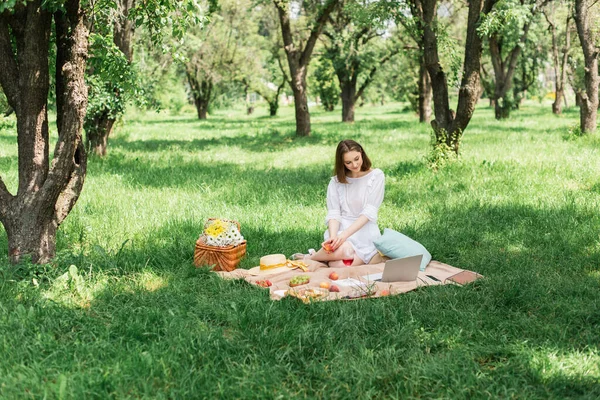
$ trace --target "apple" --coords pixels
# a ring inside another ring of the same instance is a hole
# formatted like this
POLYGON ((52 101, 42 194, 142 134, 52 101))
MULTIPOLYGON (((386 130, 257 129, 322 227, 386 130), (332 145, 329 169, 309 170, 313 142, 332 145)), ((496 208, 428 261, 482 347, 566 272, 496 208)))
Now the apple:
POLYGON ((320 288, 327 289, 329 289, 331 285, 329 282, 324 281, 320 283, 320 288))
POLYGON ((386 289, 385 289, 380 292, 380 296, 389 296, 390 294, 390 290, 386 289))
POLYGON ((339 276, 337 272, 331 272, 329 275, 329 279, 334 280, 338 280, 339 278, 339 276))
POLYGON ((333 248, 332 248, 330 243, 325 243, 323 246, 324 250, 329 253, 333 252, 333 248))
POLYGON ((330 286, 329 291, 332 292, 340 292, 340 290, 338 286, 334 284, 330 286))

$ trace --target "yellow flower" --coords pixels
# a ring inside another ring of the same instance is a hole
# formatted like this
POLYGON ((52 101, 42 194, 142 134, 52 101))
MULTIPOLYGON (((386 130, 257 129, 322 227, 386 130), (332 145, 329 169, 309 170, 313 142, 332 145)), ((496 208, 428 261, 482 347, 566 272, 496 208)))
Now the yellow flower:
POLYGON ((213 223, 208 227, 207 227, 205 231, 206 235, 213 237, 217 237, 221 234, 226 231, 227 225, 227 224, 219 219, 217 219, 213 221, 213 223))

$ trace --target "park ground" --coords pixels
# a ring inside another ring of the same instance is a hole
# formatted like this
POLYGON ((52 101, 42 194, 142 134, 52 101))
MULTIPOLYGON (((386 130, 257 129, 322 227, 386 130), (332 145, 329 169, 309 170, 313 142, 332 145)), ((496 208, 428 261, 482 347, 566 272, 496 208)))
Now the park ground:
MULTIPOLYGON (((495 121, 492 109, 480 104, 463 138, 461 159, 432 169, 430 162, 430 130, 398 103, 358 108, 355 124, 341 124, 339 114, 312 109, 312 136, 304 138, 295 137, 293 108, 283 107, 278 117, 269 118, 261 107, 248 117, 241 109, 217 110, 201 122, 190 108, 177 113, 128 112, 110 141, 107 157, 89 159, 88 174, 81 198, 58 232, 56 261, 47 265, 8 265, 6 234, 0 230, 0 398, 120 398, 451 398, 594 399, 600 397, 600 136, 577 137, 578 109, 568 109, 562 116, 552 116, 549 104, 528 102, 504 121, 495 121), (319 245, 324 228, 325 194, 337 141, 351 137, 363 144, 375 166, 386 173, 386 195, 379 217, 379 227, 396 229, 421 242, 438 261, 482 273, 486 278, 464 287, 450 286, 430 287, 395 296, 357 301, 336 301, 306 305, 289 298, 273 303, 265 291, 243 281, 224 281, 207 269, 192 266, 194 243, 208 217, 237 219, 248 242, 248 253, 240 267, 255 267, 263 254, 289 254, 319 245)), ((10 190, 17 188, 16 130, 10 120, 0 125, 0 172, 10 190)))

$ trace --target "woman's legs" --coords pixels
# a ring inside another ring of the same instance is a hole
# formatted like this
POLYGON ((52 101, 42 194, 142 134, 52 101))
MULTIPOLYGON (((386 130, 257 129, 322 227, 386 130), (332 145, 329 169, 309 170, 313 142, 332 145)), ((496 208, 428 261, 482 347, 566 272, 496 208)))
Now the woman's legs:
POLYGON ((346 266, 342 260, 347 259, 345 260, 351 259, 353 260, 351 265, 363 265, 365 262, 355 255, 354 249, 349 242, 345 242, 337 249, 331 253, 326 252, 322 247, 314 254, 306 258, 308 258, 317 261, 329 262, 329 267, 341 267, 346 266))

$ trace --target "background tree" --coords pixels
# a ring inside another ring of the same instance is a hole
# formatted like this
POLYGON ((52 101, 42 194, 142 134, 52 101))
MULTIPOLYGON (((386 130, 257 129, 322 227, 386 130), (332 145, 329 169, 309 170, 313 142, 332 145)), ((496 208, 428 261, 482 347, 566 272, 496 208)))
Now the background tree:
POLYGON ((340 6, 329 15, 329 24, 323 29, 324 56, 330 60, 333 66, 340 85, 342 105, 342 122, 354 122, 355 103, 362 95, 367 87, 371 84, 378 69, 399 51, 391 36, 383 39, 384 34, 389 34, 385 26, 387 14, 383 10, 383 19, 382 14, 381 3, 362 0, 340 0, 340 6))
MULTIPOLYGON (((7 233, 9 257, 13 264, 28 256, 35 263, 45 263, 54 257, 57 229, 76 203, 83 187, 87 165, 87 157, 82 138, 82 129, 88 98, 88 93, 84 78, 88 53, 88 18, 94 7, 110 7, 111 2, 90 4, 74 0, 45 1, 33 0, 26 2, 11 0, 0 3, 0 83, 10 105, 15 111, 17 122, 19 176, 17 194, 12 194, 0 176, 0 219, 7 233), (57 139, 52 158, 49 151, 50 143, 48 109, 50 77, 51 46, 56 46, 56 55, 54 59, 57 139)), ((159 19, 176 8, 180 16, 196 17, 195 7, 183 7, 181 2, 151 0, 152 18, 159 19)), ((148 20, 148 14, 143 14, 136 20, 141 24, 148 20)))
POLYGON ((598 40, 597 33, 594 29, 592 21, 597 21, 597 3, 589 0, 575 0, 575 15, 574 17, 580 42, 582 47, 585 64, 585 91, 581 92, 580 117, 580 129, 583 134, 592 133, 596 130, 598 101, 598 92, 600 80, 598 72, 598 40))
POLYGON ((108 140, 117 118, 124 113, 126 101, 130 98, 135 98, 135 78, 131 65, 133 57, 133 40, 135 29, 134 23, 129 17, 130 12, 135 8, 136 0, 115 0, 116 9, 100 8, 93 15, 90 39, 90 59, 88 65, 89 102, 84 125, 88 150, 100 156, 106 155, 108 140))
POLYGON ((311 2, 294 3, 282 0, 273 0, 278 12, 284 48, 287 57, 291 80, 291 87, 294 97, 296 125, 296 135, 301 136, 310 136, 310 116, 307 97, 307 69, 317 40, 330 14, 337 5, 338 0, 326 0, 322 6, 319 1, 311 2), (292 18, 298 16, 290 16, 292 4, 299 6, 299 14, 314 22, 308 30, 308 35, 303 35, 301 31, 294 35, 292 24, 292 18))
POLYGON ((426 67, 432 82, 435 118, 431 123, 434 131, 436 146, 444 145, 458 155, 460 139, 472 116, 480 93, 480 75, 482 47, 482 39, 477 30, 482 16, 488 15, 497 0, 472 0, 469 4, 465 49, 462 77, 458 95, 458 103, 456 112, 450 109, 449 102, 448 75, 441 66, 439 51, 437 31, 438 13, 437 0, 410 0, 409 3, 412 15, 417 21, 419 30, 423 36, 424 56, 426 67))
POLYGON ((250 2, 245 0, 241 1, 226 0, 219 3, 219 9, 212 15, 211 20, 206 26, 189 30, 186 35, 185 42, 181 49, 185 56, 183 65, 193 101, 195 105, 199 119, 206 119, 210 103, 215 98, 219 83, 224 87, 242 83, 243 74, 241 69, 247 66, 248 62, 254 62, 255 57, 247 53, 251 42, 256 39, 256 23, 251 13, 250 2))
POLYGON ((493 68, 494 90, 493 98, 494 102, 496 119, 504 119, 509 117, 510 111, 514 106, 515 101, 511 87, 513 83, 513 78, 518 66, 519 59, 526 44, 529 31, 539 14, 540 5, 534 0, 503 0, 497 2, 496 6, 485 18, 479 30, 481 34, 486 35, 493 68))
MULTIPOLYGON (((403 29, 398 29, 398 39, 403 43, 402 48, 411 52, 404 54, 413 60, 411 64, 416 62, 418 66, 418 73, 415 90, 416 110, 418 113, 420 122, 429 122, 432 114, 432 105, 433 95, 430 77, 425 63, 424 50, 424 37, 422 27, 422 13, 419 8, 415 9, 415 2, 406 1, 408 2, 399 1, 397 9, 391 11, 395 22, 403 29), (411 38, 413 45, 409 45, 405 38, 411 38)), ((459 26, 465 25, 453 21, 458 14, 455 10, 451 2, 445 2, 444 12, 442 12, 444 23, 438 19, 436 27, 436 31, 438 38, 442 44, 440 49, 442 54, 440 54, 443 63, 443 54, 444 50, 450 47, 445 39, 449 38, 448 31, 452 25, 459 26)), ((451 46, 456 46, 453 42, 451 46)))
POLYGON ((261 54, 260 59, 262 63, 259 70, 254 72, 248 77, 251 88, 263 98, 267 102, 270 116, 275 116, 279 108, 279 99, 284 90, 287 85, 291 85, 289 76, 289 72, 285 66, 286 62, 279 27, 277 11, 271 4, 261 7, 258 24, 258 34, 261 40, 259 48, 252 50, 257 54, 261 54))
POLYGON ((331 59, 325 56, 321 55, 317 61, 312 77, 314 82, 313 86, 316 88, 315 92, 319 97, 322 105, 325 110, 331 112, 339 102, 340 96, 340 89, 336 79, 336 73, 331 59))
POLYGON ((551 33, 552 45, 552 57, 555 79, 555 99, 552 105, 552 113, 561 115, 563 99, 566 104, 565 89, 567 81, 568 69, 568 60, 571 47, 571 35, 573 15, 573 8, 571 4, 564 4, 563 2, 553 1, 548 4, 542 11, 548 24, 548 29, 551 33))

